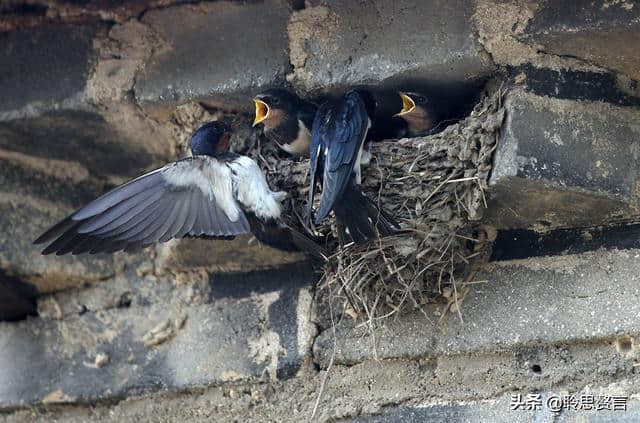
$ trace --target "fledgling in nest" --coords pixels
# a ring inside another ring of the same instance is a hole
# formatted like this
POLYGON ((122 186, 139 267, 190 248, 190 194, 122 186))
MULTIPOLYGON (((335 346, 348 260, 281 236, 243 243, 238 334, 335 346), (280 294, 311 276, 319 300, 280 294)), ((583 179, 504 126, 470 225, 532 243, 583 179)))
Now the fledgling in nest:
MULTIPOLYGON (((425 303, 444 300, 451 311, 458 310, 458 303, 467 288, 462 282, 470 279, 477 269, 477 260, 482 254, 485 238, 477 223, 486 207, 485 192, 492 162, 492 156, 505 113, 502 102, 504 91, 499 89, 492 93, 485 95, 468 117, 432 136, 378 142, 373 143, 371 164, 363 170, 363 190, 382 207, 392 213, 403 229, 400 233, 365 244, 338 248, 335 231, 328 223, 316 229, 324 235, 327 245, 334 253, 326 265, 319 290, 330 293, 329 297, 342 302, 349 314, 375 319, 392 315, 406 308, 420 308, 425 303)), ((266 174, 270 184, 288 192, 290 198, 287 211, 303 220, 300 211, 304 209, 308 186, 308 160, 298 161, 285 158, 271 150, 263 149, 259 162, 266 174)))

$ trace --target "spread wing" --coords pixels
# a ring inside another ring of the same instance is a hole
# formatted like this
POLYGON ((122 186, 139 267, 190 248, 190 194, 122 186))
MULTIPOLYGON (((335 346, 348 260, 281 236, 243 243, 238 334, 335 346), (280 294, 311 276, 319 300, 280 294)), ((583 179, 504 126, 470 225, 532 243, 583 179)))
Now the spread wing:
POLYGON ((141 176, 108 192, 72 214, 47 231, 34 242, 38 244, 48 243, 42 254, 51 254, 112 252, 122 250, 132 251, 152 244, 186 236, 233 236, 247 233, 251 230, 245 215, 235 199, 231 171, 225 164, 211 157, 197 156, 171 163, 161 168, 141 176))
POLYGON ((318 110, 314 121, 312 133, 311 168, 311 184, 309 208, 313 201, 316 172, 322 167, 322 192, 320 204, 316 217, 317 224, 323 220, 333 208, 336 202, 340 199, 351 180, 359 153, 369 127, 369 118, 364 104, 358 93, 352 91, 336 102, 326 103, 318 110))

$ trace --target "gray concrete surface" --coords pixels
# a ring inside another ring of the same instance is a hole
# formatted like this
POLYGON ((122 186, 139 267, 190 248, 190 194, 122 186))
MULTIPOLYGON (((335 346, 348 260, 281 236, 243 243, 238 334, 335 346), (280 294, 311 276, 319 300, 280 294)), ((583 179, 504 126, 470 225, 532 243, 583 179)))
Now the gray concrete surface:
POLYGON ((321 91, 333 88, 343 88, 350 85, 383 82, 389 85, 425 80, 435 83, 457 83, 485 77, 494 70, 494 66, 473 36, 471 19, 473 8, 472 2, 466 0, 425 2, 412 0, 388 2, 375 0, 363 8, 361 3, 355 3, 327 0, 312 0, 306 9, 293 14, 288 27, 293 71, 289 78, 294 85, 305 91, 321 91))
MULTIPOLYGON (((524 259, 490 264, 476 279, 483 282, 477 284, 461 305, 463 321, 455 314, 447 316, 443 328, 428 322, 419 312, 399 319, 386 321, 372 333, 367 326, 355 327, 348 319, 337 330, 337 347, 335 358, 336 363, 353 364, 371 357, 374 353, 373 344, 379 359, 409 358, 418 359, 461 354, 511 350, 520 346, 553 345, 560 343, 608 341, 622 335, 637 336, 640 332, 640 304, 638 300, 640 293, 640 250, 611 250, 572 255, 524 259)), ((314 357, 324 369, 327 365, 333 352, 333 332, 325 329, 319 336, 314 347, 314 357)), ((439 318, 439 308, 427 308, 428 316, 436 322, 439 318)), ((610 354, 616 355, 613 346, 610 354)))
POLYGON ((565 100, 536 95, 526 90, 516 89, 509 94, 506 101, 507 112, 505 126, 494 157, 494 166, 490 180, 491 202, 487 216, 488 222, 502 229, 525 228, 551 229, 556 227, 593 226, 612 221, 626 219, 636 215, 638 178, 637 169, 637 141, 640 137, 640 128, 636 124, 640 114, 636 108, 615 107, 605 103, 565 100))
POLYGON ((226 2, 203 3, 196 5, 179 6, 146 13, 141 22, 149 26, 163 39, 164 47, 157 50, 136 80, 135 93, 137 101, 150 113, 161 113, 161 109, 171 108, 188 100, 197 100, 238 109, 251 110, 251 99, 253 95, 268 86, 282 84, 289 62, 286 28, 289 12, 289 4, 284 0, 269 0, 262 2, 252 2, 243 4, 226 2))
POLYGON ((307 267, 291 267, 276 271, 237 275, 232 274, 212 275, 211 280, 194 277, 182 283, 165 277, 158 279, 151 275, 141 278, 137 274, 148 265, 141 263, 137 271, 133 269, 84 293, 61 293, 39 302, 39 316, 16 323, 0 323, 1 362, 12 364, 0 366, 0 377, 4 382, 0 388, 0 409, 43 403, 82 403, 121 398, 154 390, 175 391, 228 382, 259 380, 272 381, 293 376, 308 359, 316 327, 310 323, 312 299, 308 289, 310 277, 307 267))

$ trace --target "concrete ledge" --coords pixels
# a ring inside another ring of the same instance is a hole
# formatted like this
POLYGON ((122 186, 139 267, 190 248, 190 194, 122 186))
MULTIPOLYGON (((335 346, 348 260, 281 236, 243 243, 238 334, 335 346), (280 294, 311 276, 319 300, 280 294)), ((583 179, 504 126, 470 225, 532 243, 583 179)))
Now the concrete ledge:
MULTIPOLYGON (((608 340, 628 334, 636 337, 640 332, 640 321, 636 318, 640 312, 640 285, 636 275, 640 274, 640 250, 613 250, 573 255, 492 263, 476 280, 487 281, 476 285, 461 305, 464 323, 454 314, 448 316, 442 331, 419 313, 396 320, 388 320, 375 330, 375 343, 367 326, 356 328, 347 320, 337 328, 337 348, 334 362, 348 365, 375 358, 384 359, 400 358, 409 359, 431 358, 443 355, 472 354, 506 350, 515 351, 522 347, 608 340)), ((328 328, 320 334, 314 346, 314 356, 322 368, 326 367, 333 352, 333 332, 328 328)), ((435 320, 439 318, 431 307, 426 312, 435 320)), ((611 345, 610 354, 615 355, 615 348, 611 345)))
POLYGON ((177 391, 203 386, 242 381, 274 381, 292 376, 308 361, 315 328, 310 322, 311 313, 310 274, 305 268, 284 268, 278 271, 250 274, 214 275, 210 282, 205 274, 182 274, 177 286, 166 278, 158 280, 150 275, 141 279, 133 268, 113 280, 82 293, 60 293, 40 300, 40 318, 32 318, 13 324, 0 323, 0 362, 5 363, 1 368, 0 409, 37 404, 69 403, 113 400, 150 391, 177 391))
POLYGON ((505 126, 494 157, 494 165, 490 181, 490 205, 487 211, 487 222, 501 229, 536 228, 546 230, 558 227, 593 226, 638 215, 640 179, 637 170, 640 166, 638 155, 640 128, 633 123, 640 119, 640 110, 628 107, 620 107, 600 102, 589 102, 559 99, 536 95, 523 88, 513 90, 506 99, 507 116, 505 126))

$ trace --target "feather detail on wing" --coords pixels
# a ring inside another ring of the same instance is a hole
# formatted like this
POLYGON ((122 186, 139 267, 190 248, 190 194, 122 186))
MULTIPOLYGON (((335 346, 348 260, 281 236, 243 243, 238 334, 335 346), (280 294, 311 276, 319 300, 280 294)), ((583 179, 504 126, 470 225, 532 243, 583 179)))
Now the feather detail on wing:
POLYGON ((152 244, 186 236, 232 236, 249 233, 250 226, 234 195, 237 188, 232 177, 232 171, 225 163, 208 156, 197 156, 172 163, 137 178, 105 194, 74 213, 50 229, 35 241, 36 244, 48 243, 42 254, 49 254, 113 252, 122 249, 132 251, 152 244))

